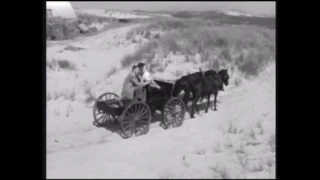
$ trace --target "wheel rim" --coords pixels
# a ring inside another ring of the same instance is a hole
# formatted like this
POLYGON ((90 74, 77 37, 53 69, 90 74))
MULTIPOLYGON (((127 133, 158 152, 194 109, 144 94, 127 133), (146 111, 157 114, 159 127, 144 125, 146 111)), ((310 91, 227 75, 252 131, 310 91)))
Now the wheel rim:
POLYGON ((117 94, 111 93, 105 93, 101 95, 100 95, 96 101, 93 108, 93 112, 94 120, 93 124, 97 126, 110 125, 114 124, 116 123, 117 117, 107 113, 105 113, 102 111, 98 109, 97 104, 99 102, 104 102, 110 105, 114 103, 109 102, 107 101, 113 100, 119 97, 117 94))
POLYGON ((165 128, 174 127, 180 127, 183 123, 184 118, 185 114, 185 106, 182 100, 181 100, 177 98, 174 98, 170 100, 165 104, 163 111, 162 123, 165 128))
POLYGON ((121 116, 121 126, 123 134, 128 138, 133 136, 134 133, 137 136, 146 134, 149 130, 149 126, 151 121, 151 112, 149 107, 144 103, 136 102, 134 102, 128 106, 123 112, 121 116))

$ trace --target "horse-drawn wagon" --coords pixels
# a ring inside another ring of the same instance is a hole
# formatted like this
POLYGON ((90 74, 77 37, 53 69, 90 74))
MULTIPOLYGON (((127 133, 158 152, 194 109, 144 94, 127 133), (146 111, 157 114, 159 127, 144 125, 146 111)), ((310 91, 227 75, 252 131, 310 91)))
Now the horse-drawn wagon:
POLYGON ((172 92, 175 82, 162 80, 154 80, 161 87, 160 89, 154 88, 148 85, 146 87, 146 102, 136 101, 126 102, 121 99, 117 94, 109 92, 103 94, 99 96, 95 102, 93 109, 94 123, 97 126, 102 126, 114 124, 118 123, 120 125, 122 133, 126 138, 132 137, 133 134, 140 135, 148 133, 153 114, 158 110, 162 112, 161 117, 161 123, 164 128, 177 127, 182 126, 186 110, 186 105, 180 98, 172 96, 172 92))

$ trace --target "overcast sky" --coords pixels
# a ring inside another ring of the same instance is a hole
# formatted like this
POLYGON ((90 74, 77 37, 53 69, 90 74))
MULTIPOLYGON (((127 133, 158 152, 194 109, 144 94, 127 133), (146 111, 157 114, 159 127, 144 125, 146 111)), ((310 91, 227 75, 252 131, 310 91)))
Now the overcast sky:
POLYGON ((70 1, 74 8, 101 9, 106 9, 129 10, 136 10, 159 11, 163 10, 166 11, 180 11, 184 10, 193 11, 216 10, 236 10, 245 11, 250 13, 261 14, 275 15, 275 1, 255 1, 257 2, 251 1, 244 1, 240 2, 232 1, 227 2, 227 1, 216 2, 204 1, 169 1, 171 2, 165 1, 135 1, 137 2, 131 1, 108 1, 104 2, 100 1, 93 2, 87 1, 77 1, 79 2, 70 1))

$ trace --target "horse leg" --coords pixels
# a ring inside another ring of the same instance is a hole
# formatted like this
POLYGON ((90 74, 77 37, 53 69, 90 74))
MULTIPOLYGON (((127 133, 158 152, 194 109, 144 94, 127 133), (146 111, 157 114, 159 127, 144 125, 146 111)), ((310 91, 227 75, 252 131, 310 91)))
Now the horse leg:
POLYGON ((190 90, 189 89, 185 89, 184 91, 185 93, 183 97, 183 101, 187 107, 188 100, 189 102, 190 94, 190 90))
POLYGON ((205 113, 209 112, 208 111, 208 109, 210 105, 210 98, 211 94, 208 95, 207 105, 205 113))
POLYGON ((202 102, 204 98, 204 97, 205 96, 201 97, 200 102, 202 102))
POLYGON ((185 95, 184 93, 183 99, 183 103, 184 101, 187 110, 188 110, 190 117, 192 117, 192 115, 190 109, 188 109, 188 103, 190 96, 190 89, 188 88, 186 89, 184 89, 185 95))
POLYGON ((198 99, 198 97, 197 97, 193 100, 191 110, 191 118, 194 118, 194 111, 196 103, 198 99))
POLYGON ((216 106, 217 98, 218 92, 215 92, 214 95, 214 111, 217 111, 216 106))
POLYGON ((197 104, 199 98, 196 100, 195 107, 197 111, 198 116, 199 114, 199 108, 197 104))

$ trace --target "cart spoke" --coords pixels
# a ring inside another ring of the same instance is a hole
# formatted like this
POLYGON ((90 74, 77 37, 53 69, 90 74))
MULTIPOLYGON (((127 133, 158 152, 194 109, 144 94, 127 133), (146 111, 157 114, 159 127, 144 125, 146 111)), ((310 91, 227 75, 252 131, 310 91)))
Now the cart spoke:
POLYGON ((147 123, 143 123, 143 121, 138 121, 136 122, 138 126, 143 127, 147 125, 147 123))
POLYGON ((149 118, 143 118, 145 119, 141 119, 138 121, 136 122, 139 122, 147 124, 149 123, 149 118))
POLYGON ((103 119, 104 121, 109 120, 110 120, 110 115, 108 113, 103 119))
POLYGON ((104 123, 106 120, 109 120, 109 118, 107 118, 111 115, 107 114, 103 117, 102 121, 103 120, 104 123))
POLYGON ((137 112, 138 117, 143 116, 141 115, 145 114, 146 109, 143 107, 142 108, 142 109, 137 112))
POLYGON ((134 114, 127 112, 126 115, 126 117, 130 117, 133 118, 134 116, 134 114))
POLYGON ((137 109, 138 105, 134 105, 133 108, 134 106, 134 113, 137 113, 137 109))
POLYGON ((139 117, 141 117, 145 115, 147 112, 148 114, 148 110, 146 109, 145 108, 142 112, 144 113, 139 113, 139 117))
POLYGON ((127 112, 132 113, 130 114, 134 114, 136 112, 132 112, 133 108, 134 107, 130 107, 127 112))
POLYGON ((130 122, 134 119, 129 117, 128 117, 124 117, 123 123, 124 122, 130 122), (126 120, 128 121, 125 121, 126 120))
POLYGON ((176 106, 178 102, 177 101, 173 101, 173 107, 177 107, 176 106))
POLYGON ((125 117, 124 118, 123 122, 126 123, 128 122, 132 122, 133 118, 125 117), (125 122, 125 120, 126 120, 126 121, 125 122))
POLYGON ((131 129, 132 129, 132 128, 134 125, 134 123, 132 123, 123 128, 124 130, 131 129))
POLYGON ((100 117, 96 119, 99 120, 105 117, 107 114, 104 114, 100 117))
POLYGON ((182 110, 178 110, 180 111, 176 111, 172 114, 176 115, 177 115, 177 114, 182 112, 182 110))
POLYGON ((139 117, 140 120, 147 119, 148 121, 149 117, 150 116, 146 115, 142 117, 139 117))
POLYGON ((95 116, 98 116, 104 114, 103 112, 99 113, 96 113, 95 116))
POLYGON ((171 110, 168 108, 167 107, 164 111, 165 113, 169 113, 171 110))
POLYGON ((140 107, 139 105, 138 113, 140 114, 142 109, 143 109, 144 106, 142 104, 140 107))

